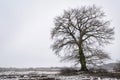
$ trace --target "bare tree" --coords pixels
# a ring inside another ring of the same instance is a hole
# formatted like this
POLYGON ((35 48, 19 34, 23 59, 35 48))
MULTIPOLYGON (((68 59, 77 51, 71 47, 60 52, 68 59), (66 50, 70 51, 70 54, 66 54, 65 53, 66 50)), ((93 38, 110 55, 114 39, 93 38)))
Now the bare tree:
POLYGON ((51 34, 52 39, 54 39, 54 42, 52 46, 52 50, 58 55, 63 58, 61 59, 64 60, 72 60, 76 62, 81 64, 81 69, 82 71, 86 71, 88 70, 86 66, 86 64, 92 63, 93 64, 100 62, 101 63, 103 59, 108 58, 108 55, 102 50, 102 46, 103 48, 104 44, 106 44, 110 43, 113 39, 114 29, 109 27, 110 22, 104 19, 105 15, 103 11, 101 11, 101 9, 93 5, 92 7, 83 7, 75 9, 65 10, 63 15, 59 16, 56 17, 54 23, 55 23, 55 27, 52 29, 51 34))
POLYGON ((119 60, 116 64, 117 65, 113 68, 115 71, 116 72, 120 72, 120 62, 119 60))

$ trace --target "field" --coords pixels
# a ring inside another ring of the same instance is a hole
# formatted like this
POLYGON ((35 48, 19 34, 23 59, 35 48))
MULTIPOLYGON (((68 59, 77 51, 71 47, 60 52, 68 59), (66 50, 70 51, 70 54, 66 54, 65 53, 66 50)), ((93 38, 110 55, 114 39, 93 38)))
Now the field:
POLYGON ((45 70, 33 71, 34 70, 29 71, 31 70, 27 71, 10 71, 0 72, 0 80, 120 80, 120 79, 115 78, 111 78, 99 77, 90 76, 86 74, 73 75, 69 76, 71 75, 67 76, 63 75, 59 75, 60 71, 59 69, 57 70, 49 69, 51 70, 46 69, 48 70, 43 69, 45 70))

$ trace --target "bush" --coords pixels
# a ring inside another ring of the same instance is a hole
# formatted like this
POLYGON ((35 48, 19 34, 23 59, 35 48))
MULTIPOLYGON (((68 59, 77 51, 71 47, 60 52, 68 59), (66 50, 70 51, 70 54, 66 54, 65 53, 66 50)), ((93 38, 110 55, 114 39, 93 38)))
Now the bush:
POLYGON ((120 79, 120 73, 116 73, 108 72, 107 70, 100 68, 101 69, 97 69, 92 68, 88 71, 92 72, 89 74, 93 76, 105 77, 118 78, 120 79))
POLYGON ((60 75, 76 75, 77 73, 79 71, 73 68, 63 68, 62 70, 61 68, 60 75))
POLYGON ((116 72, 120 72, 120 62, 119 60, 116 64, 116 66, 112 69, 116 72))

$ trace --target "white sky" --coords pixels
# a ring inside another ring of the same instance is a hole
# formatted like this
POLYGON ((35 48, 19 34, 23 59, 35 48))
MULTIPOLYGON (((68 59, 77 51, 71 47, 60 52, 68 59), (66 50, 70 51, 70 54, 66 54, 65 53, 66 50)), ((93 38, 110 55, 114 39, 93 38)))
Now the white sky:
POLYGON ((115 27, 115 39, 111 45, 107 45, 105 49, 112 54, 109 55, 112 57, 112 61, 120 60, 120 36, 119 38, 120 32, 120 6, 120 0, 0 0, 0 67, 37 67, 66 66, 71 66, 71 63, 60 63, 59 61, 60 59, 51 51, 50 46, 52 40, 50 38, 50 32, 52 27, 54 27, 54 23, 53 22, 54 18, 62 13, 64 9, 75 8, 77 8, 86 5, 92 5, 94 4, 99 7, 102 7, 103 11, 105 12, 107 16, 106 18, 110 20, 111 22, 111 27, 115 27))

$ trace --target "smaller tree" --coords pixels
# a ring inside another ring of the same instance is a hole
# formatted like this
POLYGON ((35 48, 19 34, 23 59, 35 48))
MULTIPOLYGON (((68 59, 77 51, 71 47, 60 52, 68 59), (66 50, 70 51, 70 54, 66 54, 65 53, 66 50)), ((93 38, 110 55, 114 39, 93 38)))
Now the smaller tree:
POLYGON ((119 60, 116 64, 115 68, 114 66, 114 71, 116 72, 120 72, 120 62, 119 60))

